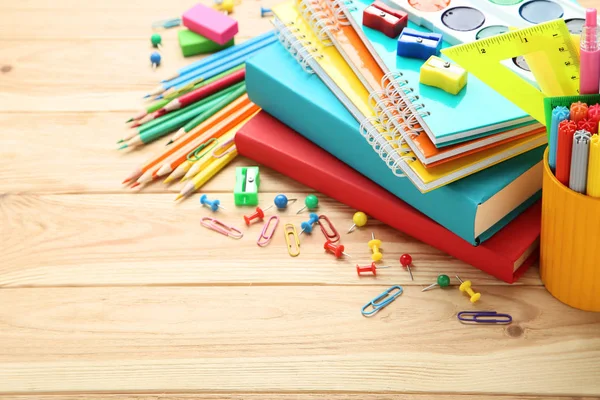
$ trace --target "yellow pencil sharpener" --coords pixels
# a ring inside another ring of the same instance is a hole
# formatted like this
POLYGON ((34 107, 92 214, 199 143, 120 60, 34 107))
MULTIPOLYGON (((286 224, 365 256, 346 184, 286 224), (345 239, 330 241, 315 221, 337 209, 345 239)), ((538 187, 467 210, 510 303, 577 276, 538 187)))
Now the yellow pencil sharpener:
POLYGON ((436 56, 432 56, 420 67, 420 82, 422 84, 439 88, 451 94, 456 95, 463 89, 467 82, 467 71, 459 66, 446 61, 436 56))

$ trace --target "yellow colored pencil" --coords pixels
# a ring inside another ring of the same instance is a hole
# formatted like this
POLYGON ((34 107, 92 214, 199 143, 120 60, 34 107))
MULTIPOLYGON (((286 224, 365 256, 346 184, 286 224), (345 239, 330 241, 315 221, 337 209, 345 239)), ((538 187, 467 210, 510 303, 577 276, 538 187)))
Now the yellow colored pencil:
POLYGON ((175 200, 179 200, 183 197, 187 197, 201 187, 223 168, 231 162, 238 154, 237 150, 233 144, 226 154, 219 158, 217 158, 185 185, 175 200))

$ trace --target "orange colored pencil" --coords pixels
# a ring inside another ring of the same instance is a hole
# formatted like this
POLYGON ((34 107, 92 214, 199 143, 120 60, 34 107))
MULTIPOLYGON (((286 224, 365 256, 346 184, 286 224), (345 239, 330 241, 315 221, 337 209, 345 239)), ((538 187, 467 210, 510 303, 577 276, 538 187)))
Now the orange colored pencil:
POLYGON ((153 178, 163 176, 171 172, 187 159, 187 156, 203 143, 211 138, 217 138, 224 134, 245 119, 258 112, 260 108, 252 103, 239 109, 234 113, 228 116, 222 121, 206 132, 200 137, 195 139, 180 149, 163 162, 159 170, 154 173, 153 178))
POLYGON ((174 144, 165 148, 165 150, 162 150, 145 163, 133 171, 123 182, 123 184, 136 180, 145 174, 175 152, 195 138, 199 136, 205 131, 211 128, 220 122, 225 117, 240 107, 250 103, 249 97, 245 94, 234 101, 212 116, 192 130, 183 136, 174 144))

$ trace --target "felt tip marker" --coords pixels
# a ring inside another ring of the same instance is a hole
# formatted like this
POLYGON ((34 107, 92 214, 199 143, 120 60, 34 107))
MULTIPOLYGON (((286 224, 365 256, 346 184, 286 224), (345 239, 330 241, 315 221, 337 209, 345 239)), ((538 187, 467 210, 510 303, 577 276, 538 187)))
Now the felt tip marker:
POLYGON ((600 31, 597 24, 597 9, 586 9, 586 20, 582 31, 580 45, 580 94, 598 94, 600 81, 600 31))

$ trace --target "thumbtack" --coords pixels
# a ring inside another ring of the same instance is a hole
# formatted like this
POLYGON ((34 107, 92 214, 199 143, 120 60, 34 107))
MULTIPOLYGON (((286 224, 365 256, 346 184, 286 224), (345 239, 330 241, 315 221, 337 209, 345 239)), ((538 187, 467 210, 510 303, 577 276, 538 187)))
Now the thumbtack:
POLYGON ((153 47, 161 49, 162 47, 162 38, 160 34, 156 33, 155 33, 151 35, 151 42, 153 47))
POLYGON ((275 206, 279 209, 286 209, 288 205, 289 204, 293 203, 298 200, 296 198, 292 199, 288 199, 284 194, 279 194, 275 197, 274 202, 275 206))
POLYGON ((300 233, 301 236, 305 231, 308 235, 309 234, 311 233, 313 229, 313 225, 318 222, 319 218, 319 216, 318 215, 314 213, 310 213, 309 216, 309 220, 301 223, 301 226, 302 230, 300 233))
POLYGON ((430 290, 438 286, 443 288, 444 287, 448 287, 450 284, 450 280, 449 276, 445 275, 439 275, 437 278, 437 282, 426 287, 427 288, 422 289, 422 292, 430 290))
POLYGON ((374 262, 369 266, 361 267, 357 264, 356 267, 357 273, 360 277, 362 273, 371 272, 375 277, 376 275, 376 270, 379 269, 389 268, 389 266, 376 266, 374 262))
POLYGON ((372 234, 372 239, 368 243, 369 248, 373 251, 372 257, 371 257, 373 261, 378 261, 382 259, 382 254, 379 249, 381 245, 381 241, 377 239, 375 239, 374 234, 373 232, 372 234))
POLYGON ((368 219, 367 215, 363 212, 359 212, 354 213, 352 220, 353 220, 353 224, 347 232, 348 233, 350 233, 354 231, 356 227, 361 227, 365 225, 366 225, 368 219))
POLYGON ((467 280, 468 281, 463 281, 457 274, 456 277, 459 281, 462 284, 459 286, 459 290, 464 293, 466 292, 470 297, 470 299, 471 303, 475 303, 480 299, 481 295, 480 293, 474 292, 474 291, 471 286, 471 281, 467 280))
POLYGON ((205 194, 200 197, 200 203, 209 207, 210 207, 212 211, 216 211, 220 208, 224 210, 226 209, 220 205, 220 200, 216 199, 217 200, 210 201, 207 196, 205 194))
POLYGON ((337 245, 329 241, 326 241, 324 245, 324 249, 334 254, 336 258, 340 258, 343 255, 350 258, 352 257, 348 254, 344 252, 345 247, 341 244, 337 245))
POLYGON ((152 64, 153 69, 160 65, 161 59, 161 57, 159 53, 157 52, 153 52, 150 56, 150 60, 152 64))
POLYGON ((296 214, 300 214, 303 210, 307 209, 312 210, 318 207, 318 201, 319 203, 317 196, 313 195, 307 195, 305 199, 305 206, 299 210, 296 214))
POLYGON ((243 217, 245 222, 248 226, 250 225, 252 220, 256 219, 259 220, 263 220, 264 216, 264 212, 273 207, 274 206, 270 206, 263 210, 259 207, 257 207, 255 212, 249 216, 245 216, 243 217))
POLYGON ((399 260, 403 268, 407 269, 410 275, 412 281, 413 280, 414 281, 413 275, 410 267, 412 263, 412 257, 408 254, 402 254, 399 260))
POLYGON ((272 15, 272 10, 268 8, 264 7, 261 6, 260 10, 261 18, 265 17, 267 15, 272 15))

